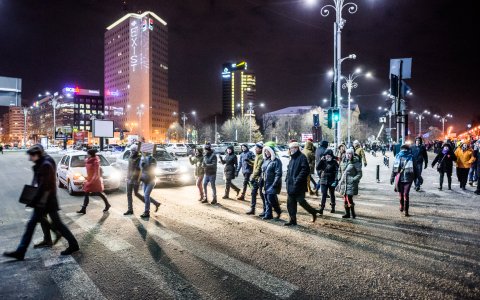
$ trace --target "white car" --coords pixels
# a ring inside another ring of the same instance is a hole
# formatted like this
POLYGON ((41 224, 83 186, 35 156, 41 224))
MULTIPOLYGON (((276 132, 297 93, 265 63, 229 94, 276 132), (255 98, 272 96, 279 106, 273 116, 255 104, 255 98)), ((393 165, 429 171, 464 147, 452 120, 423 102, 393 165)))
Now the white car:
MULTIPOLYGON (((85 160, 87 157, 87 153, 82 151, 78 151, 76 152, 72 152, 64 155, 58 164, 57 169, 57 183, 60 188, 66 187, 70 195, 83 191, 83 186, 87 173, 85 165, 85 160)), ((121 173, 112 166, 103 155, 97 155, 100 160, 100 164, 102 171, 103 184, 106 191, 113 191, 119 189, 121 178, 121 173)))
POLYGON ((188 147, 184 144, 178 143, 174 143, 172 144, 168 144, 165 146, 165 150, 170 154, 172 154, 176 156, 187 156, 188 152, 188 147))
MULTIPOLYGON (((157 146, 155 155, 154 156, 157 162, 157 167, 155 171, 156 179, 156 183, 172 183, 185 185, 186 184, 190 184, 194 182, 194 173, 193 168, 187 161, 179 162, 176 158, 172 156, 164 149, 158 146, 157 146)), ((131 154, 131 150, 127 149, 119 155, 114 166, 121 170, 126 175, 128 168, 128 161, 131 154)))

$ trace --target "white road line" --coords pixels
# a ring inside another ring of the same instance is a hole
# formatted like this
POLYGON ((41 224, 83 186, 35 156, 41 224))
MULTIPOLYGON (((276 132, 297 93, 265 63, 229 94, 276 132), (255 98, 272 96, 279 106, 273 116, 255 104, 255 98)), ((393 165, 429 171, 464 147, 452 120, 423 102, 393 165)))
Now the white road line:
POLYGON ((359 205, 356 207, 367 206, 379 207, 383 207, 386 205, 382 204, 379 204, 367 202, 357 201, 357 205, 359 205))

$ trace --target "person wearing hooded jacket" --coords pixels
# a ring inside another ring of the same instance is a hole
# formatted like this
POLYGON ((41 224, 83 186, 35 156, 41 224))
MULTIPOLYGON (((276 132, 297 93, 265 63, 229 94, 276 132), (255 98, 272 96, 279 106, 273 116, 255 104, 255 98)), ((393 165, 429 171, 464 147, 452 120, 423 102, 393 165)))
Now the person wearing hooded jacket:
POLYGON ((421 137, 417 137, 415 140, 415 145, 411 147, 411 151, 413 158, 413 164, 416 171, 416 176, 414 180, 415 188, 416 191, 420 191, 421 185, 423 184, 422 171, 424 168, 426 169, 428 165, 428 157, 426 148, 421 137))
POLYGON ((335 213, 335 188, 337 184, 339 168, 339 165, 330 148, 325 153, 324 157, 321 159, 318 170, 319 176, 320 177, 319 182, 321 189, 322 196, 320 208, 320 215, 323 215, 324 208, 326 203, 327 193, 330 193, 331 205, 331 213, 335 213))
POLYGON ((236 178, 241 170, 244 178, 242 191, 241 195, 236 199, 239 200, 245 200, 245 194, 248 186, 250 182, 250 178, 253 171, 253 167, 254 161, 255 158, 253 153, 248 149, 248 145, 246 144, 242 144, 241 147, 242 153, 241 153, 239 161, 236 172, 236 178))
MULTIPOLYGON (((255 147, 255 152, 256 154, 253 166, 253 170, 251 183, 252 187, 251 194, 251 206, 250 210, 245 213, 249 215, 254 215, 255 213, 257 194, 259 193, 262 200, 263 206, 265 209, 265 196, 262 189, 263 185, 262 173, 263 157, 263 153, 262 153, 264 145, 261 143, 257 143, 255 147)), ((259 216, 263 217, 265 214, 264 212, 259 216)))
POLYGON ((307 189, 310 195, 314 195, 316 191, 312 189, 310 183, 311 181, 313 184, 315 189, 315 188, 317 184, 313 178, 313 174, 315 173, 316 165, 316 160, 315 151, 313 143, 311 139, 310 139, 306 141, 305 146, 302 152, 307 158, 310 169, 310 173, 307 180, 307 189))
POLYGON ((200 196, 198 201, 203 201, 204 197, 203 184, 203 180, 205 172, 203 166, 203 149, 199 147, 195 148, 195 156, 189 156, 189 161, 191 165, 195 166, 194 174, 196 181, 196 185, 199 192, 199 196, 200 196))
POLYGON ((400 148, 400 152, 396 155, 392 170, 390 182, 391 184, 395 184, 395 191, 399 193, 400 201, 400 211, 405 213, 405 216, 409 216, 409 195, 412 184, 417 175, 416 174, 416 169, 414 166, 414 159, 412 154, 408 145, 402 145, 400 148))
POLYGON ((358 188, 360 180, 362 177, 362 163, 360 157, 356 155, 354 149, 351 148, 346 150, 345 156, 343 160, 340 164, 340 171, 338 174, 338 183, 337 190, 344 198, 345 215, 342 216, 342 218, 356 218, 356 215, 354 207, 355 205, 353 200, 353 196, 358 195, 358 188))
POLYGON ((15 251, 8 251, 3 253, 4 256, 19 260, 23 260, 34 233, 36 225, 45 214, 49 215, 54 226, 68 242, 68 248, 61 252, 61 255, 69 255, 79 250, 79 246, 77 241, 69 229, 63 223, 58 213, 59 208, 57 196, 55 169, 50 161, 46 159, 42 148, 34 144, 27 152, 29 158, 34 164, 33 168, 34 176, 33 185, 37 187, 36 192, 31 202, 27 206, 33 208, 32 216, 28 222, 20 243, 15 251))
POLYGON ((203 159, 203 165, 205 176, 204 174, 203 187, 205 197, 201 203, 208 203, 208 196, 207 187, 210 182, 213 196, 211 204, 217 204, 216 184, 217 162, 217 157, 212 148, 210 143, 208 143, 204 146, 205 152, 203 159))
POLYGON ((355 149, 355 154, 359 156, 360 157, 362 162, 365 168, 367 166, 367 162, 365 152, 360 143, 358 140, 355 140, 353 143, 354 151, 355 149))
POLYGON ((231 188, 238 194, 240 193, 240 189, 231 182, 235 177, 238 161, 237 157, 234 152, 234 147, 231 145, 227 147, 225 158, 220 157, 221 163, 225 165, 224 171, 225 183, 226 183, 225 188, 225 193, 222 199, 229 199, 229 193, 231 188))
POLYGON ((274 150, 269 146, 265 146, 263 149, 263 156, 264 162, 262 167, 263 187, 265 195, 265 206, 263 220, 273 219, 272 208, 277 213, 276 219, 280 219, 281 211, 280 205, 278 199, 278 194, 280 193, 282 184, 282 164, 280 160, 276 155, 274 150))
POLYGON ((439 186, 439 190, 443 189, 444 176, 446 173, 448 182, 448 190, 451 190, 453 164, 454 161, 456 161, 456 157, 452 149, 450 144, 446 143, 441 147, 441 151, 439 151, 432 163, 432 169, 436 164, 438 173, 439 172, 440 176, 439 180, 440 184, 439 186))
POLYGON ((468 179, 468 175, 470 168, 472 164, 475 160, 472 150, 467 143, 462 143, 455 151, 456 160, 457 168, 457 176, 460 183, 460 187, 462 190, 466 190, 466 186, 468 179))
POLYGON ((328 141, 324 140, 320 142, 320 147, 317 148, 315 152, 315 159, 316 167, 317 167, 326 150, 328 149, 328 145, 329 145, 328 141))
POLYGON ((98 196, 104 201, 105 207, 103 212, 107 212, 111 206, 108 201, 107 197, 104 193, 104 189, 103 180, 101 176, 100 159, 96 154, 97 150, 91 149, 87 151, 87 157, 85 160, 85 165, 87 173, 86 180, 83 185, 83 190, 85 193, 84 202, 81 208, 77 213, 82 214, 86 214, 86 209, 89 203, 89 196, 98 196))

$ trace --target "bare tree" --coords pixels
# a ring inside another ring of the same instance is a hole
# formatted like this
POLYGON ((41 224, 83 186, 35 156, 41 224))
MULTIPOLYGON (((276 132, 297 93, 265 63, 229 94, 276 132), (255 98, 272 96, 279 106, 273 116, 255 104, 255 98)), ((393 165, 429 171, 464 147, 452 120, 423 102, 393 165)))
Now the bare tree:
MULTIPOLYGON (((237 141, 244 142, 249 141, 250 131, 250 117, 243 116, 245 117, 238 117, 227 120, 220 128, 221 136, 221 140, 228 141, 237 141)), ((260 131, 260 128, 255 119, 256 118, 251 118, 252 142, 256 142, 261 141, 263 137, 260 131)))

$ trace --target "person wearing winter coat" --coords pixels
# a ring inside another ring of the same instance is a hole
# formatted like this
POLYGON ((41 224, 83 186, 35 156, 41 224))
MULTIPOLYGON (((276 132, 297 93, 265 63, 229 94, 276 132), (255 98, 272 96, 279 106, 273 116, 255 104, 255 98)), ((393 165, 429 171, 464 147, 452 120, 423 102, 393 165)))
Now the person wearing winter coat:
POLYGON ((87 150, 87 157, 85 160, 85 165, 87 173, 87 176, 83 185, 84 194, 85 192, 83 205, 77 213, 82 214, 86 214, 86 209, 89 203, 89 196, 99 196, 103 201, 105 205, 103 212, 107 212, 111 206, 108 201, 107 197, 104 193, 104 189, 103 180, 101 174, 100 159, 96 154, 97 150, 93 149, 87 150))
POLYGON ((253 166, 255 157, 253 153, 248 149, 248 145, 246 144, 242 144, 241 147, 242 152, 240 156, 239 162, 237 167, 236 174, 237 178, 240 171, 242 172, 244 178, 243 183, 243 187, 241 195, 236 199, 238 200, 245 200, 245 194, 248 186, 250 182, 250 178, 253 171, 253 166))
POLYGON ((477 187, 475 193, 475 194, 480 195, 480 140, 477 140, 475 144, 474 156, 477 162, 477 187))
POLYGON ((448 190, 451 190, 453 164, 454 161, 456 161, 456 157, 452 149, 450 144, 446 143, 441 147, 441 150, 436 156, 432 163, 432 169, 437 165, 437 170, 440 175, 439 181, 440 183, 439 190, 443 190, 444 175, 447 175, 448 186, 448 190))
POLYGON ((302 152, 307 158, 308 163, 310 168, 310 174, 308 175, 307 184, 307 189, 310 195, 314 195, 316 191, 312 189, 310 183, 311 181, 313 183, 314 189, 316 189, 315 188, 317 184, 313 178, 313 174, 315 173, 316 165, 316 159, 314 147, 312 140, 311 141, 310 139, 306 141, 305 146, 302 152))
POLYGON ((325 140, 324 140, 320 142, 320 146, 316 149, 315 154, 315 163, 317 167, 319 163, 325 152, 328 148, 329 142, 325 140))
POLYGON ((23 260, 34 233, 37 224, 45 214, 49 215, 55 228, 59 231, 61 235, 67 239, 69 247, 61 252, 61 255, 69 255, 79 250, 79 246, 77 241, 71 232, 62 221, 58 213, 59 208, 57 196, 55 169, 50 161, 45 158, 43 149, 34 144, 27 152, 30 161, 34 163, 33 169, 34 175, 33 184, 37 189, 32 201, 27 206, 33 208, 33 212, 28 222, 20 243, 15 251, 7 251, 3 253, 4 256, 18 260, 23 260))
POLYGON ((409 195, 412 184, 417 175, 416 174, 416 170, 414 166, 414 159, 412 154, 408 145, 401 145, 400 152, 396 155, 392 170, 391 178, 390 182, 395 185, 395 191, 399 193, 400 199, 400 211, 405 213, 405 216, 409 216, 409 195))
POLYGON ((308 212, 312 215, 312 222, 316 222, 318 211, 311 207, 305 199, 305 194, 307 191, 307 180, 310 173, 310 167, 307 158, 299 150, 300 146, 298 142, 293 142, 289 144, 290 154, 290 159, 287 171, 286 179, 287 195, 287 207, 289 214, 290 220, 283 225, 288 226, 297 225, 297 220, 296 216, 297 212, 297 204, 299 204, 308 212))
POLYGON ((207 187, 209 183, 211 184, 212 194, 212 200, 211 204, 216 204, 217 202, 216 184, 217 162, 217 157, 212 148, 210 143, 208 143, 204 146, 205 154, 203 158, 204 178, 203 182, 203 186, 205 197, 201 203, 208 203, 208 196, 207 187))
MULTIPOLYGON (((262 187, 263 187, 262 171, 263 159, 263 153, 262 153, 264 145, 261 143, 257 143, 255 147, 255 152, 256 154, 253 166, 253 170, 251 182, 252 187, 251 194, 251 206, 250 210, 245 213, 249 215, 254 215, 256 206, 257 193, 259 193, 264 207, 265 208, 265 197, 262 187)), ((264 212, 260 215, 262 218, 265 214, 265 210, 264 208, 264 212)))
POLYGON ((468 180, 468 176, 469 170, 472 164, 475 160, 472 150, 467 143, 462 143, 455 151, 457 170, 457 176, 460 183, 460 187, 462 190, 466 190, 466 185, 468 180))
POLYGON ((225 165, 224 171, 225 183, 226 183, 225 188, 225 193, 222 199, 229 199, 229 193, 231 188, 237 193, 237 197, 241 190, 231 182, 235 177, 237 167, 238 163, 237 157, 234 152, 234 146, 228 146, 226 152, 225 158, 220 157, 221 163, 225 165))
POLYGON ((196 181, 196 185, 199 192, 199 200, 197 201, 203 201, 204 199, 203 182, 204 175, 205 173, 203 165, 203 149, 199 147, 195 148, 195 156, 189 156, 189 163, 195 167, 194 174, 196 181))
POLYGON ((263 188, 265 192, 265 205, 264 214, 263 220, 273 219, 272 208, 277 213, 276 219, 280 219, 281 211, 280 205, 278 199, 278 194, 280 193, 282 184, 282 164, 280 160, 276 155, 274 150, 269 146, 265 146, 263 149, 263 154, 264 162, 262 168, 262 175, 264 184, 263 188))
POLYGON ((346 145, 342 143, 337 148, 335 155, 336 158, 337 156, 338 162, 342 162, 344 160, 346 152, 346 145))
POLYGON ((478 141, 476 142, 472 142, 472 145, 471 145, 473 153, 473 158, 474 156, 475 160, 472 164, 469 171, 468 177, 469 185, 473 187, 473 182, 477 181, 479 174, 477 173, 478 165, 478 154, 479 150, 478 147, 479 143, 478 141))
POLYGON ((355 140, 353 143, 354 148, 355 152, 355 154, 359 156, 360 157, 362 162, 365 168, 367 166, 367 162, 365 152, 360 143, 358 140, 355 140))
POLYGON ((411 151, 413 158, 413 163, 416 170, 416 178, 414 179, 415 189, 417 191, 419 191, 422 184, 423 184, 422 171, 424 168, 426 169, 428 165, 428 157, 426 148, 423 143, 423 139, 420 137, 415 138, 415 145, 411 147, 411 151))
POLYGON ((340 171, 338 174, 338 180, 337 191, 342 195, 344 199, 345 215, 342 216, 342 218, 356 218, 356 215, 354 207, 355 205, 353 200, 353 196, 358 195, 358 188, 360 180, 362 176, 362 164, 361 160, 359 156, 355 154, 354 149, 351 148, 346 150, 345 156, 343 160, 340 164, 340 171))
POLYGON ((324 210, 328 192, 330 195, 331 203, 331 213, 335 213, 335 188, 338 182, 339 165, 330 148, 325 153, 324 157, 321 159, 318 170, 319 178, 320 176, 319 182, 321 189, 322 196, 319 215, 323 215, 324 210))

